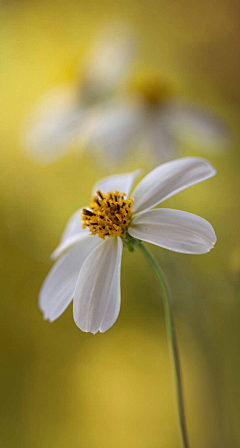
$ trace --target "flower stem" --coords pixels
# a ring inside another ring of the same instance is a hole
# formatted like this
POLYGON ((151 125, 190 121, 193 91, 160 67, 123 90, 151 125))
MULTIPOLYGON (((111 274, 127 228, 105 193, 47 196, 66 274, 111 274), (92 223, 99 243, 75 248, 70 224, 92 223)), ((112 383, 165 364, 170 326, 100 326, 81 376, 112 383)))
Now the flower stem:
POLYGON ((181 376, 181 372, 180 361, 177 343, 176 331, 175 329, 173 315, 169 290, 164 274, 160 266, 155 258, 148 250, 144 244, 139 242, 138 246, 152 267, 156 275, 161 286, 163 297, 165 312, 166 324, 168 336, 168 340, 170 348, 173 365, 177 404, 179 423, 181 436, 182 448, 189 448, 189 444, 188 439, 186 422, 183 398, 183 389, 181 376))

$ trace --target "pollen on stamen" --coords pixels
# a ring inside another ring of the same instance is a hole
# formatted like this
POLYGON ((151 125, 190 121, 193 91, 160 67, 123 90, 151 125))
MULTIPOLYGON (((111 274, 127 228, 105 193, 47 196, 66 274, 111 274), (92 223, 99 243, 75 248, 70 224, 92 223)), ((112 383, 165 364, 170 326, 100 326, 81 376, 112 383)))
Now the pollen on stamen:
POLYGON ((83 209, 81 219, 83 223, 82 228, 88 228, 91 235, 97 235, 103 239, 110 236, 120 236, 125 235, 131 219, 132 211, 132 206, 134 202, 133 198, 126 199, 126 193, 121 193, 117 191, 105 194, 99 190, 96 193, 87 209, 83 209))

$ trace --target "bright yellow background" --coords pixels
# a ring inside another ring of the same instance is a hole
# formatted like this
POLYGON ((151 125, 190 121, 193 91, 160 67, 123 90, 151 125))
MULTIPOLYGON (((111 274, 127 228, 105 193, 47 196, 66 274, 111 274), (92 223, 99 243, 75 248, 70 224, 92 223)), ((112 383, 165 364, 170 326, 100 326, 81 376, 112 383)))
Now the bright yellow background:
MULTIPOLYGON (((206 155, 218 170, 217 177, 190 189, 169 200, 166 205, 190 211, 206 218, 214 225, 218 238, 215 250, 204 256, 187 256, 152 248, 167 275, 173 294, 184 378, 185 398, 191 448, 236 447, 240 444, 239 415, 240 330, 239 279, 240 268, 239 203, 239 177, 240 59, 239 4, 233 0, 203 2, 187 0, 136 0, 122 1, 90 0, 86 2, 70 0, 37 1, 5 0, 1 7, 1 68, 0 73, 1 95, 0 145, 1 161, 0 185, 1 205, 1 272, 1 386, 2 390, 0 443, 1 447, 36 448, 113 448, 178 448, 179 444, 171 370, 165 332, 162 301, 154 275, 139 253, 124 253, 122 275, 122 306, 120 316, 113 328, 104 334, 93 335, 83 333, 74 325, 71 306, 54 324, 44 322, 37 305, 38 291, 50 267, 49 255, 58 242, 66 220, 75 209, 88 202, 92 183, 106 173, 90 155, 77 156, 71 152, 60 161, 49 166, 39 166, 27 158, 19 141, 23 122, 37 100, 47 89, 64 80, 65 68, 78 59, 83 63, 101 28, 121 19, 135 31, 141 50, 140 68, 152 68, 158 70, 178 85, 182 95, 216 111, 230 127, 233 141, 231 149, 222 156, 206 155)), ((116 166, 116 172, 137 167, 137 162, 133 159, 121 170, 116 166)), ((198 155, 194 148, 184 148, 184 154, 198 155)))

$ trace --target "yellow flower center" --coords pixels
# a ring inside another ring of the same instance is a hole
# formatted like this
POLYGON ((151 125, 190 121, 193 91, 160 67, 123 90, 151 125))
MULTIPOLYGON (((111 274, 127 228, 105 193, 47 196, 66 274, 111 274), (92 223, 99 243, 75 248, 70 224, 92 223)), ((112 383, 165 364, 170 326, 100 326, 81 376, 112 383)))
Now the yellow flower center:
POLYGON ((118 236, 122 235, 124 236, 130 223, 132 212, 132 206, 135 199, 125 199, 126 193, 119 193, 118 191, 110 192, 105 195, 101 191, 97 191, 95 196, 93 197, 88 209, 83 209, 81 219, 83 222, 82 228, 87 228, 88 226, 91 235, 97 235, 103 239, 108 236, 118 236))
POLYGON ((148 106, 157 106, 172 96, 172 90, 168 83, 156 76, 140 76, 134 80, 130 87, 130 91, 141 96, 145 101, 148 106))

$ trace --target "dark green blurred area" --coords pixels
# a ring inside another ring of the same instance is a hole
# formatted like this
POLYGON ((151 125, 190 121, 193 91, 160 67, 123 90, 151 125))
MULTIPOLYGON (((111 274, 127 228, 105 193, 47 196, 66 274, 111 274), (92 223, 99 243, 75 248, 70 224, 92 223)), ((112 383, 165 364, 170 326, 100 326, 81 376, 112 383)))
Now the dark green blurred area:
MULTIPOLYGON (((74 325, 71 306, 54 324, 44 322, 37 304, 38 292, 50 266, 49 255, 56 246, 66 222, 72 212, 89 201, 92 184, 100 177, 109 174, 88 153, 78 157, 73 151, 53 165, 37 165, 26 157, 19 142, 22 123, 37 99, 49 88, 63 80, 65 67, 78 57, 83 61, 100 28, 121 19, 135 31, 142 49, 141 69, 151 67, 173 80, 179 87, 181 95, 216 111, 232 130, 232 147, 224 154, 205 154, 218 171, 217 177, 191 188, 166 202, 166 206, 182 209, 200 215, 213 224, 219 240, 212 253, 202 256, 188 256, 151 248, 161 264, 169 281, 173 296, 183 371, 186 408, 191 448, 238 447, 240 443, 240 394, 239 385, 240 363, 240 296, 239 176, 240 58, 239 4, 235 1, 194 2, 190 1, 99 1, 4 1, 1 7, 1 173, 0 177, 1 213, 0 223, 1 257, 1 420, 0 447, 28 448, 107 447, 122 448, 177 448, 179 443, 171 368, 166 338, 162 301, 154 275, 140 253, 124 253, 122 273, 122 309, 116 324, 107 333, 94 335, 83 333, 74 325)), ((116 167, 115 172, 138 168, 138 161, 130 158, 123 168, 116 167)), ((184 147, 183 154, 198 155, 196 148, 184 147)), ((151 162, 140 161, 141 168, 149 169, 151 162)))

